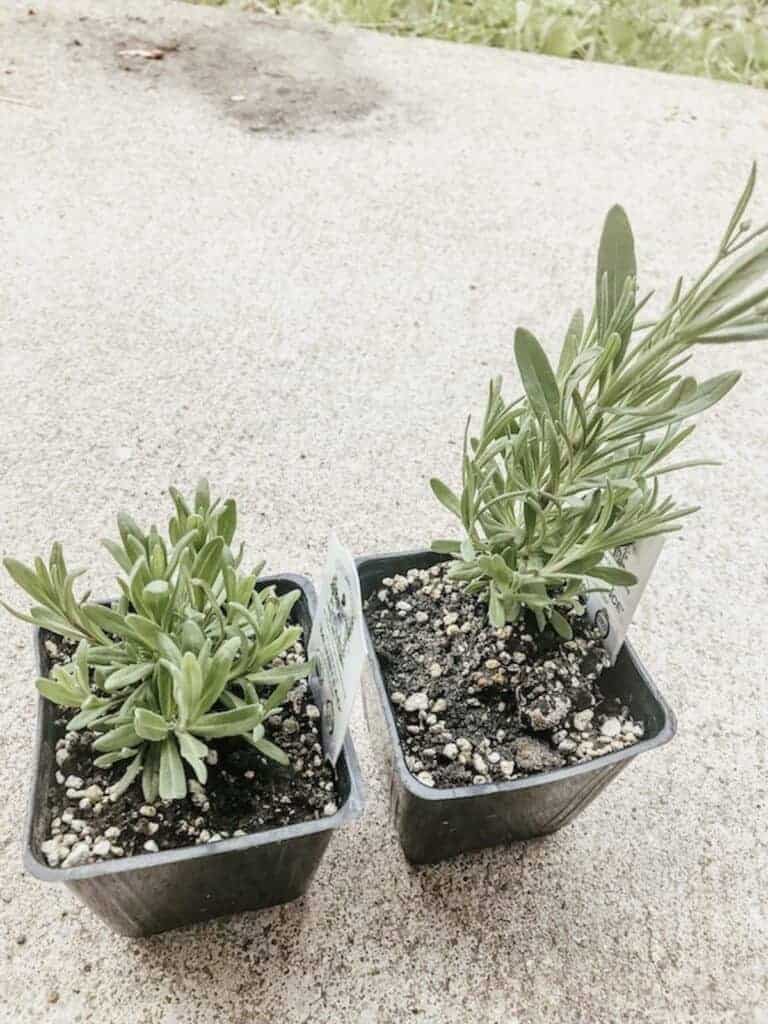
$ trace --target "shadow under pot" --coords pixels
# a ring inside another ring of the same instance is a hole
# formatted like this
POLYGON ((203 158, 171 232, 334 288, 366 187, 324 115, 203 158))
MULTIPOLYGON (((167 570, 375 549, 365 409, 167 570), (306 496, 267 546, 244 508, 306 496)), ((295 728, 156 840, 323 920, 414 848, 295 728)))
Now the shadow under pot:
MULTIPOLYGON (((217 841, 134 855, 72 867, 50 867, 41 849, 51 824, 51 804, 57 802, 56 743, 65 733, 57 721, 61 711, 41 697, 38 705, 37 736, 33 783, 24 837, 24 866, 38 879, 64 883, 115 932, 129 936, 143 936, 226 915, 265 908, 293 901, 307 890, 334 831, 363 812, 362 780, 351 737, 348 733, 336 769, 336 800, 334 813, 321 813, 321 817, 217 841)), ((257 581, 258 590, 274 584, 278 596, 297 588, 301 595, 293 610, 294 621, 302 626, 305 639, 310 633, 317 600, 311 582, 303 576, 286 574, 257 581)), ((45 677, 51 665, 42 630, 34 629, 34 641, 39 673, 45 677)), ((317 697, 317 679, 309 678, 310 689, 317 697)))
MULTIPOLYGON (((465 852, 553 833, 573 820, 634 757, 670 741, 676 731, 675 717, 628 643, 624 644, 614 665, 604 669, 575 699, 566 692, 565 705, 543 701, 553 714, 562 716, 556 724, 537 722, 538 732, 524 727, 514 686, 472 686, 480 672, 466 672, 463 689, 456 684, 472 659, 472 635, 489 636, 484 607, 471 598, 454 595, 441 567, 448 557, 424 550, 359 558, 357 564, 365 609, 370 666, 363 685, 365 713, 374 751, 389 794, 390 814, 406 857, 413 863, 434 863, 465 852)), ((509 679, 519 677, 520 654, 515 658, 513 637, 506 649, 483 663, 482 670, 509 679)), ((555 676, 554 654, 549 653, 547 670, 555 676)))

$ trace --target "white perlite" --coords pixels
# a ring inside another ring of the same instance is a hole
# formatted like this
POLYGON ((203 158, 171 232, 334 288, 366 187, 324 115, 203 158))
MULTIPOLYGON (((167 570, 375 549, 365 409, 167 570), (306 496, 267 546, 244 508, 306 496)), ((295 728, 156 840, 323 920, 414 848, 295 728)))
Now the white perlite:
POLYGON ((606 719, 600 728, 601 734, 609 738, 614 738, 619 736, 622 730, 622 725, 619 719, 615 717, 611 717, 606 719))
POLYGON ((573 717, 573 725, 576 730, 581 731, 587 730, 591 725, 594 715, 592 709, 588 709, 575 713, 573 717))
POLYGON ((427 711, 429 704, 429 700, 428 695, 424 692, 418 692, 407 697, 404 705, 406 712, 413 713, 420 711, 427 711))
POLYGON ((87 842, 77 842, 71 849, 68 855, 62 864, 62 867, 67 868, 80 866, 86 863, 90 856, 91 850, 87 842))

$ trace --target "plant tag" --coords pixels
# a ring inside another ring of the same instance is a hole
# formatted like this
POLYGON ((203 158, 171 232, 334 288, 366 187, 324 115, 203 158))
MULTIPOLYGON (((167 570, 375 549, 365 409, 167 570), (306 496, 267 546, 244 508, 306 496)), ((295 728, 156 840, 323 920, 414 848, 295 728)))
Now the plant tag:
POLYGON ((320 586, 317 612, 308 645, 308 655, 316 659, 316 668, 320 682, 321 704, 321 726, 323 745, 326 757, 335 765, 343 745, 356 695, 360 687, 361 675, 366 658, 361 593, 354 559, 349 551, 340 544, 334 533, 330 534, 328 556, 320 586))
MULTIPOLYGON (((605 564, 625 569, 636 576, 638 582, 631 586, 614 586, 608 591, 588 594, 587 611, 590 618, 599 628, 604 645, 614 662, 623 643, 627 631, 664 542, 663 536, 655 536, 617 548, 606 557, 605 564)), ((595 580, 595 585, 606 586, 601 581, 595 580)))

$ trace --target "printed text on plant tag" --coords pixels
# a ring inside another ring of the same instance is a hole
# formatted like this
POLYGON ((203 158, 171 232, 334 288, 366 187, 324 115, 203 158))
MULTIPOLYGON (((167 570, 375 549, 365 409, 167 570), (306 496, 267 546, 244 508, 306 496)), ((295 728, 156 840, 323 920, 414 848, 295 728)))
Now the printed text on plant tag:
MULTIPOLYGON (((655 536, 616 549, 606 557, 605 564, 623 568, 637 577, 637 583, 631 586, 616 585, 606 592, 590 593, 587 603, 587 610, 590 617, 600 629, 604 645, 611 657, 615 661, 646 585, 657 560, 664 541, 663 537, 655 536)), ((596 585, 605 586, 599 581, 595 581, 596 585)))

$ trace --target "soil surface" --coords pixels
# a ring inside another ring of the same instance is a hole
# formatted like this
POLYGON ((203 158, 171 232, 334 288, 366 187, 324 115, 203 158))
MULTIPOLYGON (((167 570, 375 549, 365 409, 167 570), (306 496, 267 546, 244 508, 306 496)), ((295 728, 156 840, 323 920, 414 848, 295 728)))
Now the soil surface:
POLYGON ((587 616, 569 616, 574 638, 565 642, 549 629, 542 633, 524 619, 499 629, 489 625, 486 605, 447 577, 448 563, 425 569, 412 569, 404 576, 387 577, 366 603, 366 615, 408 767, 427 786, 448 787, 506 781, 589 760, 636 743, 645 729, 617 699, 606 699, 599 690, 599 676, 611 662, 587 616))
MULTIPOLYGON (((93 767, 91 744, 95 735, 87 730, 67 733, 66 726, 76 712, 64 708, 56 723, 57 731, 55 780, 49 791, 47 837, 40 847, 50 866, 70 867, 137 854, 209 843, 333 815, 341 801, 333 769, 323 756, 319 731, 320 711, 313 703, 306 680, 297 683, 279 712, 265 722, 266 734, 288 754, 292 763, 285 769, 236 739, 208 740, 211 751, 206 786, 188 778, 189 791, 186 799, 148 804, 142 794, 140 779, 114 802, 107 790, 124 772, 124 764, 102 769, 93 767)), ((69 661, 75 646, 57 636, 46 634, 45 645, 52 663, 69 661)), ((285 660, 305 660, 300 642, 285 660)))

